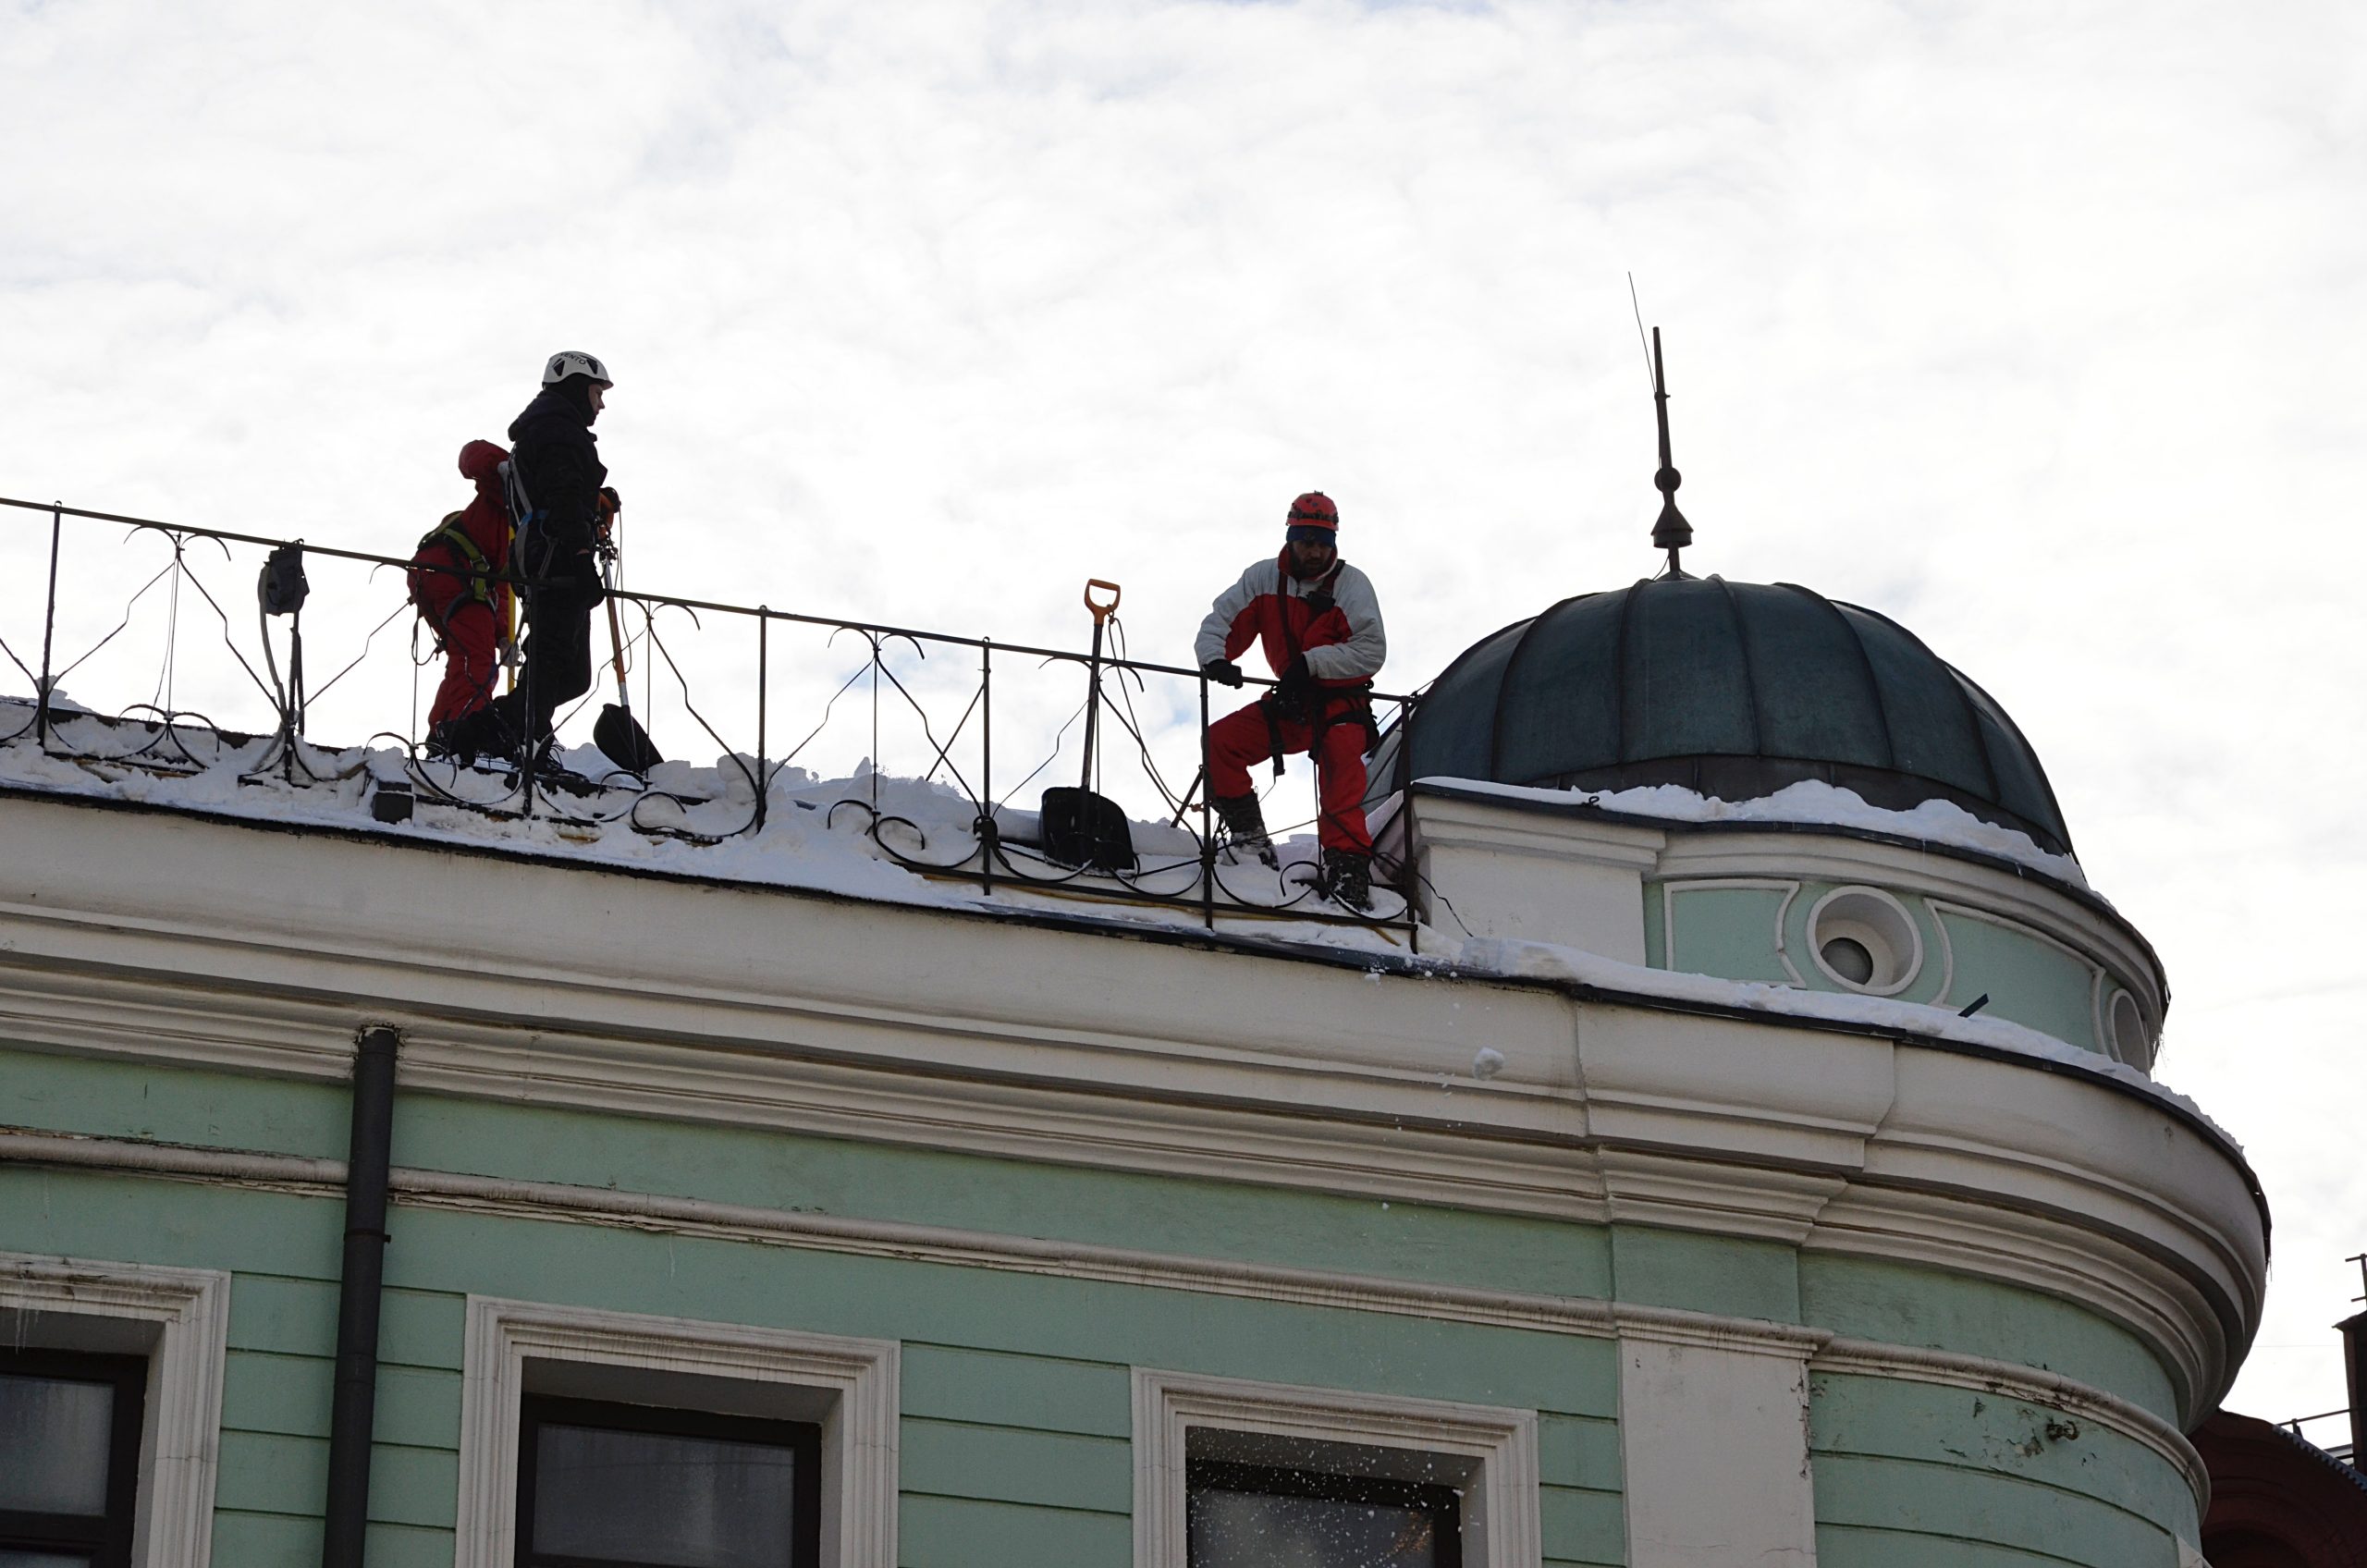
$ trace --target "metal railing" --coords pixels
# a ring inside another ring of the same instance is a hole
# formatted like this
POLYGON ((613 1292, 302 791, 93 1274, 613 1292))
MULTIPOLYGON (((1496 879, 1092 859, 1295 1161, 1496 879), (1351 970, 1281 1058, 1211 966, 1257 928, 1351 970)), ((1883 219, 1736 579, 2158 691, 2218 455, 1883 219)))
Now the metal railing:
MULTIPOLYGON (((240 781, 299 790, 352 785, 454 811, 593 833, 618 822, 647 836, 712 845, 763 834, 784 792, 831 828, 851 809, 877 850, 911 873, 999 889, 1196 909, 1199 921, 1281 919, 1377 927, 1413 938, 1419 923, 1411 866, 1377 859, 1374 910, 1359 915, 1326 899, 1287 862, 1279 874, 1233 858, 1205 788, 1213 694, 1201 670, 1126 656, 1122 639, 1087 682, 1085 652, 622 588, 611 590, 632 629, 622 652, 641 680, 637 711, 662 737, 698 733, 717 747, 720 788, 703 794, 668 766, 544 778, 524 755, 492 768, 436 758, 425 752, 418 702, 423 658, 403 558, 270 536, 1 497, 0 508, 46 519, 45 573, 0 573, 0 653, 32 686, 28 715, 0 743, 31 738, 45 755, 94 768, 191 775, 235 761, 240 781), (1054 767, 1088 707, 1123 741, 1095 755, 1087 783, 1116 797, 1134 823, 1135 869, 1093 870, 1052 859, 1010 799, 1054 767), (207 578, 236 578, 246 554, 257 553, 257 598, 273 560, 325 573, 279 616, 260 603, 251 632, 207 578), (798 764, 835 744, 865 756, 835 792, 798 764), (146 701, 81 704, 64 695, 67 680, 149 687, 146 701), (311 737, 325 708, 369 734, 361 747, 326 748, 311 737), (798 741, 776 754, 776 709, 803 710, 798 741), (1087 690, 1065 720, 1048 671, 1087 690), (1018 770, 997 748, 1040 761, 999 798, 996 782, 1018 770), (411 711, 401 724, 386 724, 407 671, 411 711), (868 701, 852 717, 840 701, 861 685, 868 701), (264 716, 249 731, 228 722, 239 708, 264 716), (308 688, 306 657, 334 674, 308 688), (915 758, 901 776, 887 767, 893 754, 915 758), (38 615, 38 659, 25 631, 38 615), (1181 794, 1171 781, 1198 770, 1181 794)), ((1375 692, 1375 717, 1402 717, 1412 698, 1375 692)), ((592 690, 555 717, 557 728, 604 692, 596 653, 592 690)), ((1277 841, 1314 819, 1276 823, 1277 841)), ((40 541, 16 540, 21 565, 40 541)), ((522 594, 535 585, 495 573, 522 594)))

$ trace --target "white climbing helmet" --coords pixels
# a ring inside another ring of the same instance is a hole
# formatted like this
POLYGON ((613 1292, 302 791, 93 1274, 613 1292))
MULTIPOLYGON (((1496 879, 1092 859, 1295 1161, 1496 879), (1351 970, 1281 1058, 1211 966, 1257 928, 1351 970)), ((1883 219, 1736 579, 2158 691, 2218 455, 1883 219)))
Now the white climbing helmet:
POLYGON ((604 387, 612 387, 614 384, 601 361, 595 356, 582 351, 567 350, 552 355, 546 365, 543 380, 545 386, 555 385, 572 375, 586 375, 604 387))

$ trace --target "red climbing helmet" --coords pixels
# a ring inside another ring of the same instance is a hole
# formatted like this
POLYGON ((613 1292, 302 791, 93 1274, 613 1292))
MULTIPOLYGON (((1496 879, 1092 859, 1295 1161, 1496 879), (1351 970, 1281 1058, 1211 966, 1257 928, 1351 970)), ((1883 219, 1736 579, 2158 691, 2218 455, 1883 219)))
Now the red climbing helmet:
POLYGON ((1286 519, 1286 536, 1294 542, 1334 543, 1338 526, 1338 512, 1335 503, 1322 492, 1309 492, 1300 496, 1293 502, 1286 519), (1307 531, 1302 541, 1301 530, 1307 531))

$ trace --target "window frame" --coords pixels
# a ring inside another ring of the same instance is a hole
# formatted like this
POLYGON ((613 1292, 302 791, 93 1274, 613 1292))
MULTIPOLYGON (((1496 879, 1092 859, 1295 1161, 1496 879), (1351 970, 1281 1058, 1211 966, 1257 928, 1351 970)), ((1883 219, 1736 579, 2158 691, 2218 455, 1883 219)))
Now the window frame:
POLYGON ((207 1568, 210 1558, 232 1276, 225 1271, 0 1252, 0 1341, 31 1349, 129 1356, 145 1362, 141 1415, 137 1436, 135 1522, 128 1562, 137 1568, 207 1568))
POLYGON ((820 1554, 820 1473, 821 1427, 818 1423, 529 1392, 521 1398, 518 1437, 517 1568, 617 1568, 616 1560, 584 1558, 534 1550, 532 1540, 538 1448, 541 1427, 553 1424, 629 1433, 716 1439, 788 1449, 793 1456, 793 1491, 798 1502, 789 1560, 779 1568, 818 1568, 820 1554))
POLYGON ((32 1551, 57 1550, 91 1554, 92 1568, 130 1568, 141 1491, 140 1458, 149 1366, 142 1355, 0 1347, 0 1375, 105 1385, 111 1391, 111 1415, 103 1511, 96 1516, 0 1509, 0 1549, 32 1551))
POLYGON ((1134 1368, 1134 1568, 1188 1568, 1188 1481, 1196 1446, 1214 1460, 1269 1464, 1276 1444, 1312 1445, 1321 1460, 1315 1466, 1274 1466, 1403 1482, 1408 1469, 1443 1477, 1463 1494, 1459 1509, 1461 1568, 1524 1568, 1539 1561, 1542 1538, 1537 1411, 1157 1370, 1134 1368), (1380 1451, 1390 1462, 1359 1471, 1355 1450, 1380 1451))
POLYGON ((899 1497, 899 1342, 472 1295, 467 1305, 454 1568, 513 1568, 517 1560, 520 1419, 524 1397, 547 1394, 819 1424, 820 1562, 831 1568, 896 1568, 899 1497))
POLYGON ((1463 1568, 1462 1500, 1457 1488, 1441 1483, 1415 1481, 1341 1471, 1278 1465, 1186 1454, 1186 1556, 1190 1556, 1189 1505, 1193 1493, 1203 1487, 1245 1494, 1351 1502, 1430 1513, 1453 1527, 1440 1530, 1435 1556, 1438 1568, 1463 1568))

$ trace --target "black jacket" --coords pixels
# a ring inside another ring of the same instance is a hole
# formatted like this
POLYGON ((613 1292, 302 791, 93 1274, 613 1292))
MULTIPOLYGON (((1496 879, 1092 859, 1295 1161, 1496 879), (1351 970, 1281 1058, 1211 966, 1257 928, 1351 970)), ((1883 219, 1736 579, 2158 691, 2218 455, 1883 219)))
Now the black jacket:
POLYGON ((530 554, 524 563, 528 576, 578 576, 596 580, 597 570, 591 555, 596 542, 600 490, 607 472, 598 458, 588 410, 562 386, 546 387, 509 426, 512 460, 520 472, 529 504, 541 516, 537 527, 522 541, 530 554), (549 560, 535 558, 546 551, 549 560))

